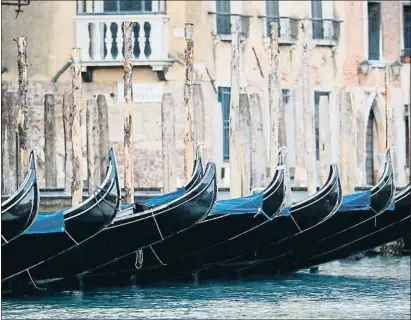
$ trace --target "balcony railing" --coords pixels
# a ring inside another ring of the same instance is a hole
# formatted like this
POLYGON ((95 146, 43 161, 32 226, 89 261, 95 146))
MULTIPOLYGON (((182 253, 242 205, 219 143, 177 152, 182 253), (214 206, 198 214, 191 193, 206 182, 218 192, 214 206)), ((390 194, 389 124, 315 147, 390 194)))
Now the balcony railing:
POLYGON ((239 14, 229 13, 207 12, 215 17, 215 29, 214 34, 218 36, 231 36, 231 22, 234 17, 238 17, 240 22, 240 32, 239 30, 240 37, 247 38, 249 35, 249 20, 251 16, 239 14))
POLYGON ((293 18, 289 17, 269 16, 258 16, 258 18, 262 18, 264 22, 265 28, 265 36, 270 37, 271 23, 277 23, 278 27, 277 32, 278 39, 280 44, 295 43, 298 38, 298 25, 300 20, 293 18))
MULTIPOLYGON (((164 71, 165 67, 169 66, 171 62, 168 58, 168 15, 159 12, 139 14, 135 13, 131 15, 102 12, 95 12, 96 8, 90 7, 95 10, 91 13, 81 13, 76 16, 76 45, 82 49, 82 63, 84 67, 91 66, 118 66, 123 64, 124 58, 122 23, 126 21, 131 21, 135 23, 132 34, 133 65, 147 65, 152 67, 154 71, 164 71)), ((145 1, 146 6, 149 1, 145 1)))
POLYGON ((335 44, 339 41, 340 37, 340 25, 341 21, 330 19, 325 19, 311 18, 312 36, 312 40, 319 40, 325 42, 323 43, 335 44))

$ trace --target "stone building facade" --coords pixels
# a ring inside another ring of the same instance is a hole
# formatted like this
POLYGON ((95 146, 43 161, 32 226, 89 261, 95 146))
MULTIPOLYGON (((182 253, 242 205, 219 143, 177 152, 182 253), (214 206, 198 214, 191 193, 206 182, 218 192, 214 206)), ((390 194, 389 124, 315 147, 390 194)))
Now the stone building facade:
MULTIPOLYGON (((295 128, 295 99, 301 53, 299 42, 299 20, 306 18, 311 19, 309 25, 312 65, 312 106, 317 110, 319 96, 328 94, 330 101, 330 116, 338 120, 342 92, 353 92, 357 121, 356 142, 357 186, 372 184, 378 179, 385 159, 381 156, 385 151, 385 103, 384 72, 396 59, 404 62, 400 76, 393 78, 391 103, 393 107, 393 143, 397 185, 402 187, 407 183, 406 144, 406 105, 410 106, 409 59, 409 1, 219 1, 168 1, 160 0, 106 1, 102 0, 78 1, 33 1, 16 20, 14 7, 2 6, 2 91, 17 92, 17 48, 13 39, 22 35, 27 36, 29 67, 29 118, 30 146, 38 155, 40 188, 44 186, 44 94, 52 93, 56 96, 57 149, 58 187, 64 187, 64 143, 61 105, 63 94, 71 90, 71 73, 69 68, 59 76, 56 82, 52 81, 70 58, 72 48, 77 45, 82 49, 84 106, 86 100, 104 93, 109 107, 109 138, 116 151, 122 181, 123 175, 123 135, 124 113, 121 22, 129 19, 138 23, 134 30, 133 52, 134 128, 134 178, 136 188, 162 188, 162 180, 160 107, 163 92, 172 92, 176 109, 177 169, 178 184, 183 185, 183 92, 185 73, 183 59, 185 46, 184 23, 194 22, 194 65, 195 81, 201 84, 204 102, 205 160, 215 162, 218 169, 218 182, 220 187, 229 187, 229 161, 225 151, 227 140, 226 100, 222 99, 223 92, 229 95, 231 76, 230 62, 231 49, 230 15, 239 15, 241 22, 241 60, 240 85, 249 93, 259 93, 262 103, 264 133, 267 141, 269 137, 268 94, 269 47, 268 27, 270 22, 279 22, 280 70, 285 107, 290 166, 294 167, 297 150, 295 128), (367 60, 372 67, 366 76, 361 71, 360 62, 367 60), (370 113, 374 116, 368 126, 370 113)), ((333 140, 329 160, 339 163, 339 124, 330 134, 333 140)), ((82 123, 83 149, 86 156, 85 113, 83 109, 82 123)), ((87 164, 84 160, 84 180, 87 174, 87 164)))

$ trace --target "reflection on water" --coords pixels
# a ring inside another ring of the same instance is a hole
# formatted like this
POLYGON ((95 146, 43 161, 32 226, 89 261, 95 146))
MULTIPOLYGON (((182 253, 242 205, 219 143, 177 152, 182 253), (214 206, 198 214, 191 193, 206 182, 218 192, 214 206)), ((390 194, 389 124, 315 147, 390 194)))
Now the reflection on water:
POLYGON ((95 319, 106 318, 116 319, 147 318, 305 318, 351 318, 410 319, 410 257, 377 257, 363 259, 359 261, 341 260, 321 266, 318 274, 310 274, 305 271, 275 279, 246 281, 208 282, 197 285, 185 284, 145 288, 137 288, 133 287, 100 289, 86 292, 70 292, 44 297, 29 297, 14 299, 2 299, 2 318, 7 319, 16 318, 25 319, 58 318, 62 319, 75 318, 91 318, 95 319))

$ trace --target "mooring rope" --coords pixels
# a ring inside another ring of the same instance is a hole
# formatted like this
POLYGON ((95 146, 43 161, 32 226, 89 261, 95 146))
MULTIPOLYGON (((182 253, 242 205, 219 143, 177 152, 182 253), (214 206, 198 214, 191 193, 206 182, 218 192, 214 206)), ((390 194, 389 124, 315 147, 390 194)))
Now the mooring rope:
POLYGON ((66 229, 65 232, 69 237, 70 237, 73 242, 77 245, 79 244, 67 231, 66 229))
POLYGON ((29 270, 28 269, 26 270, 33 285, 36 289, 45 291, 48 289, 44 288, 41 288, 37 286, 32 277, 29 270))
POLYGON ((262 214, 270 221, 274 220, 273 219, 273 218, 268 216, 261 208, 258 208, 258 210, 257 214, 254 215, 254 218, 260 214, 262 214))
POLYGON ((162 262, 162 261, 156 253, 154 249, 153 250, 152 246, 149 246, 155 256, 160 263, 160 264, 166 266, 164 265, 168 265, 162 262))
POLYGON ((303 231, 301 229, 295 220, 291 213, 289 213, 289 215, 297 227, 300 233, 301 232, 303 231))
POLYGON ((3 235, 1 236, 5 243, 7 244, 8 242, 4 236, 3 235))
POLYGON ((138 249, 136 252, 135 268, 138 270, 143 266, 143 249, 141 248, 142 249, 138 249))
POLYGON ((150 207, 150 210, 155 223, 157 227, 157 228, 162 240, 164 240, 164 238, 158 224, 153 211, 153 207, 150 207))

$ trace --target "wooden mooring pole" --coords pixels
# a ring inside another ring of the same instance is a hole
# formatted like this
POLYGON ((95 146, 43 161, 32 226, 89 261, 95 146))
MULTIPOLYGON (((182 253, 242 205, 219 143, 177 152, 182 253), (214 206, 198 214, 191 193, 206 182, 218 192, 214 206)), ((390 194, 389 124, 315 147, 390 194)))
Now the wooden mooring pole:
POLYGON ((108 108, 105 96, 103 95, 98 95, 97 100, 98 113, 99 137, 100 141, 99 141, 100 175, 100 184, 104 180, 108 163, 109 139, 109 135, 108 112, 108 108))
POLYGON ((330 123, 330 110, 329 106, 328 97, 321 95, 319 103, 319 129, 320 161, 320 177, 321 185, 324 185, 326 181, 328 176, 329 154, 331 152, 330 143, 331 130, 330 123))
POLYGON ((392 123, 393 123, 392 109, 391 98, 392 84, 391 69, 388 65, 384 71, 385 71, 384 75, 385 97, 386 115, 385 113, 386 119, 386 149, 392 149, 391 151, 392 157, 394 157, 394 153, 392 141, 393 141, 392 137, 393 129, 392 123))
POLYGON ((125 60, 124 63, 124 86, 125 108, 124 138, 124 180, 125 202, 130 204, 134 202, 133 172, 133 143, 132 134, 133 136, 132 117, 133 93, 132 87, 133 67, 132 60, 133 56, 132 45, 132 32, 134 24, 135 23, 127 21, 128 22, 123 22, 122 27, 124 43, 123 44, 125 60))
POLYGON ((270 123, 269 166, 270 176, 269 174, 269 179, 271 179, 275 172, 277 164, 278 152, 278 142, 279 132, 278 128, 279 122, 279 104, 281 93, 279 71, 279 58, 278 33, 278 23, 270 23, 270 63, 269 82, 268 86, 269 92, 269 105, 270 123))
POLYGON ((98 121, 98 115, 97 104, 94 99, 90 99, 87 101, 86 120, 86 127, 87 135, 86 133, 87 147, 87 155, 88 177, 88 192, 90 196, 94 191, 99 184, 98 181, 100 177, 100 171, 99 146, 99 139, 98 130, 99 126, 98 121))
POLYGON ((162 135, 162 149, 163 171, 163 193, 167 193, 175 190, 177 185, 175 165, 176 165, 175 160, 176 145, 175 136, 175 108, 173 98, 171 93, 164 93, 163 96, 161 106, 162 135))
POLYGON ((194 134, 194 146, 198 146, 198 144, 205 141, 205 133, 204 110, 204 101, 201 83, 193 83, 193 105, 194 129, 195 127, 194 134))
POLYGON ((241 161, 239 158, 239 147, 237 138, 239 127, 239 109, 240 87, 240 59, 239 36, 240 22, 238 16, 232 16, 231 19, 232 23, 231 24, 232 28, 231 32, 232 36, 231 47, 231 95, 230 99, 229 140, 230 182, 230 194, 231 198, 243 197, 241 178, 241 161))
POLYGON ((238 157, 240 165, 241 171, 241 190, 243 196, 247 196, 250 192, 251 168, 251 139, 250 116, 250 107, 248 95, 246 92, 241 92, 239 100, 239 134, 237 135, 238 145, 238 157))
POLYGON ((82 106, 82 90, 81 67, 81 48, 73 48, 72 59, 73 60, 72 67, 72 90, 73 102, 71 107, 72 121, 72 129, 71 133, 72 137, 72 166, 73 172, 71 188, 72 200, 72 206, 77 206, 82 202, 83 192, 83 183, 82 148, 80 126, 80 121, 82 106))
POLYGON ((72 159, 73 155, 72 148, 72 134, 73 116, 72 111, 73 97, 71 93, 67 93, 63 95, 62 113, 63 115, 64 145, 65 153, 64 157, 64 161, 65 181, 64 185, 65 193, 71 194, 71 185, 73 174, 72 159))
POLYGON ((186 23, 184 31, 186 44, 185 55, 186 76, 185 80, 184 91, 184 157, 184 177, 185 181, 188 181, 192 173, 194 156, 194 142, 193 123, 194 119, 193 114, 193 66, 194 54, 193 31, 193 23, 186 23))
POLYGON ((28 128, 27 123, 28 101, 27 96, 28 91, 27 68, 27 37, 18 37, 16 41, 18 50, 18 59, 17 63, 18 67, 19 96, 18 126, 19 162, 20 169, 18 175, 18 184, 20 185, 24 179, 28 164, 28 155, 27 151, 28 145, 28 137, 27 132, 28 128))
POLYGON ((45 94, 44 105, 44 127, 45 145, 44 149, 45 157, 45 184, 46 188, 57 188, 57 177, 56 158, 55 154, 56 150, 56 130, 55 107, 55 100, 54 95, 50 94, 45 94))

